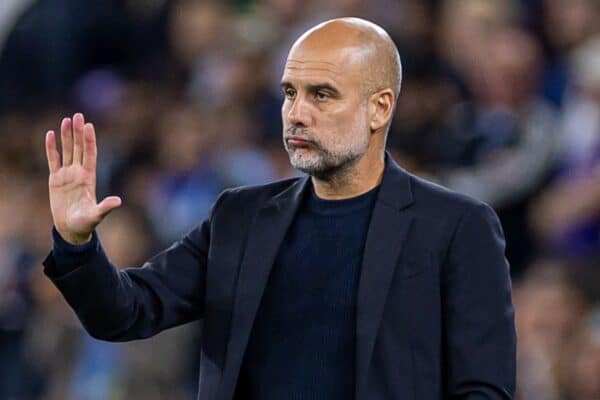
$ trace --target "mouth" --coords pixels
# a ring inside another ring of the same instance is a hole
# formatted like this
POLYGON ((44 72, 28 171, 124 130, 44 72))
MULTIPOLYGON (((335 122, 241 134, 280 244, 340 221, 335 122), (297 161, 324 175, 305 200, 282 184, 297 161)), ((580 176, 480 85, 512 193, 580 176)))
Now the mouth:
POLYGON ((285 139, 288 144, 295 147, 304 148, 308 147, 314 142, 312 142, 308 140, 293 136, 290 136, 285 139))

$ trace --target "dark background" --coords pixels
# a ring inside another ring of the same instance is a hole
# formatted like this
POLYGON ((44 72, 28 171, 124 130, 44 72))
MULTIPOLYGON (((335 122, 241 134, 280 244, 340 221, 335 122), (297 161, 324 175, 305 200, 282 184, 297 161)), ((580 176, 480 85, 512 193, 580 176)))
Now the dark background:
POLYGON ((405 168, 439 183, 482 199, 498 211, 507 237, 519 336, 518 367, 519 400, 600 400, 600 264, 600 2, 596 0, 384 0, 376 1, 342 0, 240 0, 236 1, 146 0, 3 0, 0 6, 0 399, 194 399, 196 386, 199 325, 193 324, 165 332, 150 340, 114 345, 89 338, 50 282, 42 274, 41 261, 51 248, 44 133, 58 127, 62 117, 81 110, 96 125, 99 145, 98 197, 117 193, 125 202, 97 228, 110 260, 121 267, 139 265, 200 222, 222 188, 264 182, 293 175, 281 139, 279 79, 288 48, 301 32, 320 21, 339 16, 361 16, 380 24, 392 35, 400 50, 404 71, 403 89, 388 142, 390 149, 405 168))

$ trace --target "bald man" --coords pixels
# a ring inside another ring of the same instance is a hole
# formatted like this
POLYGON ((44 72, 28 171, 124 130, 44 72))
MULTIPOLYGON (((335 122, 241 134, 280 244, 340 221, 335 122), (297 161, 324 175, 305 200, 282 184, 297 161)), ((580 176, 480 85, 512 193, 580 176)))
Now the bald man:
POLYGON ((112 195, 97 203, 95 194, 96 148, 94 127, 80 114, 64 119, 61 126, 62 162, 52 130, 46 136, 54 246, 44 263, 47 276, 55 283, 91 335, 109 341, 123 341, 148 337, 170 327, 199 319, 203 321, 199 391, 198 399, 251 400, 313 399, 344 400, 512 399, 515 385, 515 333, 511 289, 501 227, 494 212, 486 205, 434 185, 406 172, 385 152, 386 137, 400 88, 401 68, 397 48, 383 29, 367 21, 348 17, 324 22, 302 35, 290 50, 281 82, 284 99, 282 109, 284 146, 294 167, 306 173, 304 177, 224 191, 215 202, 209 218, 164 251, 149 259, 141 268, 117 269, 104 254, 95 228, 107 213, 121 204, 121 199, 112 195))

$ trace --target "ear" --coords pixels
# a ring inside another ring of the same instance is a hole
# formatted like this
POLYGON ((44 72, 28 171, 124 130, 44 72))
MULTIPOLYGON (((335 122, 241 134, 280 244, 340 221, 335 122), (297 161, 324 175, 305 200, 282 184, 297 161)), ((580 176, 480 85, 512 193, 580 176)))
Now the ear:
POLYGON ((375 132, 385 127, 391 119, 393 111, 395 99, 394 92, 388 88, 379 91, 370 96, 369 101, 369 124, 371 132, 375 132))

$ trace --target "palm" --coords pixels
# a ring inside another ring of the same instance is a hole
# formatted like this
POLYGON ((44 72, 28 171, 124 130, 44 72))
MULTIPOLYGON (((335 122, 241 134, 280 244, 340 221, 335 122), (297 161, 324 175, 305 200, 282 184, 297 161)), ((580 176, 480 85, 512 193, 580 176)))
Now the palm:
POLYGON ((82 233, 93 230, 89 213, 96 204, 95 189, 95 177, 85 170, 79 165, 72 165, 67 167, 63 167, 55 173, 50 174, 49 182, 51 210, 57 225, 74 230, 75 232, 82 233))
POLYGON ((96 200, 96 149, 95 134, 93 126, 85 123, 82 114, 76 114, 72 120, 64 119, 61 126, 62 158, 62 164, 57 150, 56 139, 52 131, 48 132, 46 139, 46 149, 50 171, 49 182, 49 191, 51 211, 55 227, 62 236, 71 243, 80 243, 86 241, 95 227, 104 217, 109 212, 120 205, 120 199, 114 196, 108 197, 98 204, 96 200))

